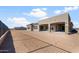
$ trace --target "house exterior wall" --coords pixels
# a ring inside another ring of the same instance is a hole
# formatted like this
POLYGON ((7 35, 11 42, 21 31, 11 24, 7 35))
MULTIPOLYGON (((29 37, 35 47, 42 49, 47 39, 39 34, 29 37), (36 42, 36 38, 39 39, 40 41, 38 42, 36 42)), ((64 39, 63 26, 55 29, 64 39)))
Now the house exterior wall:
POLYGON ((27 25, 27 31, 33 31, 33 26, 34 25, 31 24, 27 25))
POLYGON ((0 21, 0 37, 7 31, 9 30, 7 26, 3 23, 0 21))
MULTIPOLYGON (((43 25, 47 24, 48 28, 48 30, 46 30, 50 32, 54 31, 55 32, 57 30, 59 29, 57 29, 59 25, 56 24, 59 24, 64 25, 61 23, 65 23, 64 24, 65 33, 70 33, 70 32, 72 29, 73 25, 72 25, 70 17, 68 13, 66 13, 56 16, 45 19, 38 22, 38 25, 34 24, 26 26, 28 27, 26 28, 30 27, 31 28, 26 30, 30 31, 34 30, 32 31, 40 31, 40 26, 45 26, 43 25), (52 31, 51 29, 51 24, 53 24, 55 25, 52 25, 53 29, 52 31), (36 26, 37 26, 37 29, 33 28, 36 26), (32 27, 32 25, 33 25, 33 26, 32 27)), ((44 28, 45 28, 46 27, 44 27, 44 28)))
POLYGON ((33 24, 28 24, 27 27, 27 31, 39 31, 39 25, 36 23, 31 23, 33 24))
POLYGON ((79 34, 79 29, 78 32, 79 34))
POLYGON ((48 24, 41 24, 43 25, 39 25, 39 31, 48 31, 48 26, 49 28, 48 24))
POLYGON ((62 25, 65 29, 65 23, 63 22, 64 23, 60 22, 62 23, 58 22, 60 23, 54 23, 50 24, 50 31, 53 32, 58 31, 62 31, 63 33, 64 29, 62 29, 62 25))
POLYGON ((33 31, 39 31, 39 25, 37 24, 33 24, 33 31))
POLYGON ((42 24, 48 24, 61 22, 66 22, 68 18, 68 13, 66 13, 64 14, 52 17, 39 21, 39 25, 42 24))
POLYGON ((56 25, 54 24, 55 25, 51 24, 50 25, 50 30, 51 32, 55 32, 56 30, 56 25))
POLYGON ((64 22, 65 24, 65 33, 70 33, 71 27, 71 21, 70 17, 68 13, 66 13, 53 17, 43 20, 39 21, 39 23, 38 21, 39 25, 45 24, 49 24, 49 32, 50 30, 50 24, 55 23, 60 23, 64 22))

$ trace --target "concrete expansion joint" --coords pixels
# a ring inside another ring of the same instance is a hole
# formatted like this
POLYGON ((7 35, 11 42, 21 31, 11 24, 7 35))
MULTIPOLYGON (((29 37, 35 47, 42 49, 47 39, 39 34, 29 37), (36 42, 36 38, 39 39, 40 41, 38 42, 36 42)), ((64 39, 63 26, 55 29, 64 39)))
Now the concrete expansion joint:
POLYGON ((6 35, 7 35, 9 31, 6 31, 0 38, 0 45, 1 45, 6 37, 6 35))
POLYGON ((47 47, 51 46, 53 45, 48 44, 50 45, 47 45, 43 47, 41 47, 37 49, 27 52, 27 53, 31 53, 36 51, 47 47))

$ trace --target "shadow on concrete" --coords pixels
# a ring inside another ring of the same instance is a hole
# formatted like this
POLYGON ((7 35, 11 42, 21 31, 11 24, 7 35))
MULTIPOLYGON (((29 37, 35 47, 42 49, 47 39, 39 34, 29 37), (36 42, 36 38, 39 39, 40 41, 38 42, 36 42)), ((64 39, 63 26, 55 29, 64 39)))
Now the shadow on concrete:
POLYGON ((13 40, 10 30, 8 34, 6 37, 6 38, 0 47, 0 53, 15 53, 15 48, 14 47, 13 40))
POLYGON ((75 29, 73 29, 69 32, 72 32, 69 34, 74 34, 79 32, 75 29))

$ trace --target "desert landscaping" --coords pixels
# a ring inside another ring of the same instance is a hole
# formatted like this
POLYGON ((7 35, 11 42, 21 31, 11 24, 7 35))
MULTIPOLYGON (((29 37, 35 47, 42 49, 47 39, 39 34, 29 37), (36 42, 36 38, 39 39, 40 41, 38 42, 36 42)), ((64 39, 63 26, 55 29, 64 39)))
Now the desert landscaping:
POLYGON ((0 52, 9 53, 78 53, 79 51, 79 30, 78 28, 74 28, 73 25, 74 25, 72 21, 71 20, 69 13, 63 13, 65 14, 61 14, 53 17, 47 18, 37 22, 38 23, 31 23, 27 25, 25 26, 27 27, 20 27, 8 28, 8 26, 1 21, 0 22, 0 52))
POLYGON ((26 53, 72 53, 79 52, 79 33, 72 34, 70 35, 66 34, 63 32, 35 32, 23 30, 11 30, 11 33, 3 43, 1 49, 2 50, 8 50, 5 52, 12 52, 23 53, 21 52, 26 53))

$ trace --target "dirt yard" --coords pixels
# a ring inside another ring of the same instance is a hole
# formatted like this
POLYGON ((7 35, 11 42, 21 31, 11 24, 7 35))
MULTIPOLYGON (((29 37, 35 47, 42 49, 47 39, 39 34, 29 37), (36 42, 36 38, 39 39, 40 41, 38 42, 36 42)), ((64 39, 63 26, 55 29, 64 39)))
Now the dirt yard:
POLYGON ((14 52, 19 53, 17 52, 22 53, 27 53, 25 52, 32 53, 68 53, 75 52, 79 52, 79 33, 68 35, 63 32, 50 32, 52 33, 48 32, 28 32, 25 30, 11 30, 11 35, 8 35, 7 39, 6 39, 1 48, 1 50, 7 50, 7 52, 14 52))
POLYGON ((69 52, 79 52, 79 33, 72 34, 70 35, 66 34, 63 32, 29 32, 25 31, 24 31, 26 35, 26 32, 28 33, 27 34, 38 38, 43 41, 48 42, 48 43, 60 48, 69 52))

